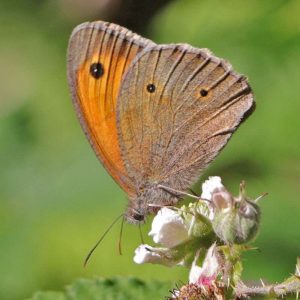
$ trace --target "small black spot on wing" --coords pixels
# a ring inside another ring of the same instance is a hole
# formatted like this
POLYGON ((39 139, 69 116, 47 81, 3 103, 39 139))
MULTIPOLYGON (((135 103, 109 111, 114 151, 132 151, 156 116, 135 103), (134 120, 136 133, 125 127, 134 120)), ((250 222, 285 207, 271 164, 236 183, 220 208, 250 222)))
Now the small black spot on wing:
POLYGON ((98 79, 103 76, 104 72, 104 70, 103 65, 99 62, 91 64, 90 69, 90 74, 96 79, 98 79))
POLYGON ((208 91, 207 90, 202 88, 201 90, 200 88, 200 93, 201 97, 206 97, 208 95, 208 91))
POLYGON ((152 84, 148 84, 147 87, 147 91, 150 93, 156 92, 155 91, 156 88, 155 85, 151 83, 152 84))

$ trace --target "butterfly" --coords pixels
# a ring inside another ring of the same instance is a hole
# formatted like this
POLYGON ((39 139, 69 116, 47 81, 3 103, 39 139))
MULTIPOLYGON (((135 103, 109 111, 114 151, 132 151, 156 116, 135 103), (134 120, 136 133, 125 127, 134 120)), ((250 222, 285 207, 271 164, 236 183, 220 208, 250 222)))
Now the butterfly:
POLYGON ((158 206, 173 205, 178 202, 178 196, 162 187, 169 187, 175 190, 185 191, 196 181, 201 173, 223 148, 240 124, 254 110, 255 104, 252 91, 245 77, 235 72, 229 62, 217 57, 207 49, 199 49, 186 44, 173 44, 159 45, 148 39, 142 37, 119 25, 101 21, 81 24, 73 30, 69 43, 67 57, 67 67, 68 79, 73 102, 82 127, 95 153, 108 172, 128 196, 129 202, 125 217, 129 223, 142 223, 148 214, 155 213, 158 206))

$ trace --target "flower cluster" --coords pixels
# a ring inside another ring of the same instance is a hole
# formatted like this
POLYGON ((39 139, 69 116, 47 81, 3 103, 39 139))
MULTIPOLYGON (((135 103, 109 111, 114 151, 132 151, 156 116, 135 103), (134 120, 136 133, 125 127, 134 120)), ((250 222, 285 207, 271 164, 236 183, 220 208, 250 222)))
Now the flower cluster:
POLYGON ((241 251, 246 247, 242 245, 253 239, 257 233, 260 217, 260 212, 255 200, 248 199, 245 194, 245 184, 241 182, 239 197, 233 197, 222 184, 220 177, 211 177, 202 184, 202 193, 198 200, 180 208, 162 208, 153 219, 151 231, 149 233, 155 243, 161 247, 154 247, 144 244, 140 245, 135 251, 134 261, 139 264, 146 263, 162 264, 167 266, 182 265, 190 267, 189 284, 193 287, 204 287, 205 292, 212 288, 219 290, 224 285, 232 284, 239 276, 241 269, 238 258, 241 251))

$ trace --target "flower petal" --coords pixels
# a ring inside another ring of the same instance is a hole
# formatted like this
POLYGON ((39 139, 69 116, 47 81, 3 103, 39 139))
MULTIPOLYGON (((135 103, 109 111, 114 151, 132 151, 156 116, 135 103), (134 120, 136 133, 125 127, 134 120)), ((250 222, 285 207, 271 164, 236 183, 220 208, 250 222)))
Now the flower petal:
POLYGON ((172 266, 176 265, 178 262, 178 258, 173 256, 171 251, 168 250, 170 249, 164 248, 155 248, 145 244, 143 244, 138 247, 135 251, 135 255, 133 259, 135 263, 140 264, 146 263, 159 264, 171 267, 172 266))
POLYGON ((191 268, 189 276, 189 281, 190 283, 194 283, 200 286, 208 286, 212 284, 213 284, 217 277, 219 271, 221 267, 217 256, 216 243, 214 243, 208 250, 202 266, 202 267, 197 266, 196 264, 197 258, 198 260, 198 255, 196 256, 191 268))
POLYGON ((153 219, 151 231, 149 232, 149 236, 152 236, 154 242, 159 243, 165 247, 171 248, 179 244, 188 239, 188 228, 183 219, 177 211, 172 210, 168 208, 162 208, 153 219))
POLYGON ((203 268, 198 266, 194 263, 193 264, 189 274, 189 283, 197 283, 203 271, 203 268))
POLYGON ((145 244, 141 244, 135 251, 135 255, 133 259, 135 263, 139 264, 148 263, 160 263, 161 259, 162 260, 161 256, 157 253, 155 252, 155 248, 145 244))
POLYGON ((224 187, 221 181, 221 177, 217 176, 212 176, 202 184, 202 191, 201 198, 205 199, 210 200, 212 199, 212 195, 215 191, 220 190, 222 190, 224 187))

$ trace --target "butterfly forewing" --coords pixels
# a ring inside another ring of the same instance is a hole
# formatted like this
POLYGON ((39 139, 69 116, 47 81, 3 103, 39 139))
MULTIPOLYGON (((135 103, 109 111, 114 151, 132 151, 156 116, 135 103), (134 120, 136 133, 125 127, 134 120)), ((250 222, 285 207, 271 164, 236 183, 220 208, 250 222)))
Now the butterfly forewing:
POLYGON ((156 183, 162 183, 176 189, 185 189, 189 187, 226 144, 232 134, 243 120, 254 107, 253 95, 245 77, 234 72, 230 64, 216 57, 205 49, 197 49, 187 45, 158 45, 147 49, 136 59, 122 82, 117 108, 117 122, 122 155, 128 173, 139 187, 141 181, 151 184, 156 183))
POLYGON ((71 36, 68 49, 68 78, 75 107, 82 126, 96 154, 111 175, 128 194, 133 193, 132 183, 128 177, 121 158, 116 126, 116 102, 122 79, 135 57, 148 45, 155 45, 151 41, 143 38, 122 27, 117 25, 100 21, 92 23, 85 23, 75 28, 71 36))

